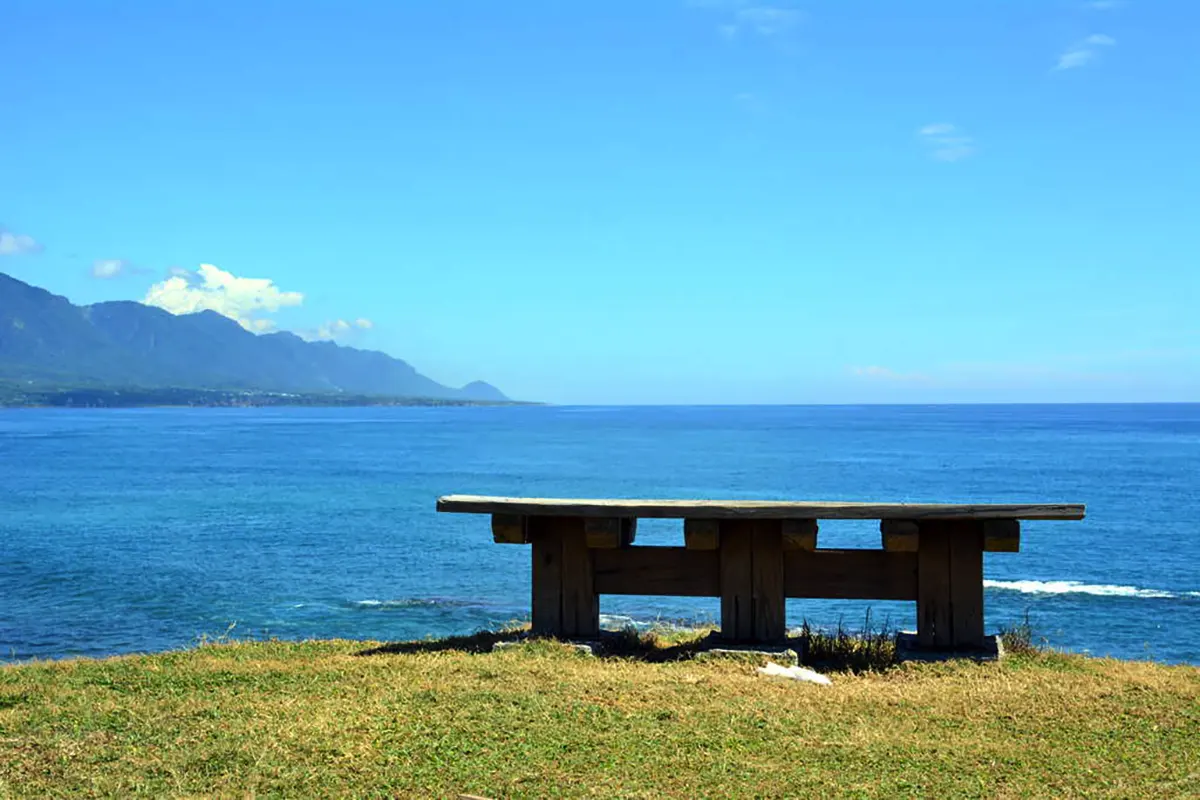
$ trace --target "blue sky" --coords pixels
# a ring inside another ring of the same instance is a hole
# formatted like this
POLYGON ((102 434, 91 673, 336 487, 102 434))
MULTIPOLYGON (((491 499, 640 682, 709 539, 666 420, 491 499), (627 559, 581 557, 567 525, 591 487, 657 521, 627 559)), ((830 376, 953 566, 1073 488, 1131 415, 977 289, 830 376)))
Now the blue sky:
POLYGON ((1108 0, 692 2, 459 2, 231 2, 6 0, 0 25, 0 270, 81 302, 146 299, 175 311, 214 307, 258 330, 284 329, 390 352, 444 383, 490 380, 515 397, 574 403, 748 403, 1200 400, 1200 71, 1194 51, 1200 4, 1182 0, 1108 0))

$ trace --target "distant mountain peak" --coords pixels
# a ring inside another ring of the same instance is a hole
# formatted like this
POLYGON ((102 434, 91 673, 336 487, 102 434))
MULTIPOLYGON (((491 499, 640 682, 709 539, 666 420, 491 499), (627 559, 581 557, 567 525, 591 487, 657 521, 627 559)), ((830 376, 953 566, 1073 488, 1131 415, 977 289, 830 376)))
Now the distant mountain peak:
POLYGON ((498 388, 484 381, 474 381, 462 387, 459 391, 460 395, 465 399, 480 401, 491 401, 502 402, 508 399, 498 388))
POLYGON ((308 342, 288 331, 256 335, 229 318, 210 310, 180 316, 132 301, 110 301, 79 308, 65 299, 0 272, 0 378, 152 388, 236 389, 282 392, 337 392, 357 395, 488 401, 508 400, 498 389, 479 380, 458 390, 438 383, 419 373, 406 362, 377 351, 361 350, 327 341, 308 342))

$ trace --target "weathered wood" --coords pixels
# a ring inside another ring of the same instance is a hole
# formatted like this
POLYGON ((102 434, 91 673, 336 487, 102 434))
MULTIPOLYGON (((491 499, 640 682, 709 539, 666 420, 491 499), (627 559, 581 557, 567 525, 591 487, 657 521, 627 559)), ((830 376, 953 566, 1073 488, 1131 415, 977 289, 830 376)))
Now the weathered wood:
POLYGON ((583 522, 588 547, 598 549, 622 547, 631 545, 636 535, 636 518, 584 518, 583 522))
POLYGON ((788 551, 811 551, 816 549, 818 533, 818 523, 816 519, 784 519, 782 523, 783 550, 788 551))
POLYGON ((786 630, 783 549, 783 526, 781 522, 769 520, 741 523, 751 527, 752 549, 751 583, 752 587, 752 639, 759 642, 769 642, 784 638, 786 630))
POLYGON ((751 641, 754 636, 753 535, 746 522, 735 520, 727 520, 720 523, 720 550, 721 637, 734 641, 751 641))
POLYGON ((585 518, 583 521, 587 547, 596 549, 621 547, 621 518, 613 518, 585 518))
POLYGON ((1016 552, 1019 548, 1021 519, 1082 519, 1084 505, 932 504, 717 501, 566 500, 448 496, 438 499, 438 511, 492 514, 493 539, 501 543, 532 543, 532 627, 535 634, 584 637, 599 635, 599 594, 720 596, 723 635, 733 640, 765 642, 784 636, 786 598, 917 600, 919 643, 934 648, 977 647, 983 643, 983 551, 1016 552), (883 550, 816 550, 818 519, 872 519, 879 519, 883 550), (631 547, 638 518, 685 518, 685 547, 631 547))
POLYGON ((457 495, 438 498, 437 508, 440 512, 596 517, 685 518, 712 519, 906 519, 911 520, 942 519, 947 520, 986 519, 1075 520, 1084 518, 1085 506, 1078 504, 934 504, 835 502, 589 499, 516 498, 457 495))
POLYGON ((636 538, 637 522, 637 518, 633 517, 621 518, 621 546, 624 547, 632 546, 636 538))
POLYGON ((563 629, 562 620, 562 567, 563 541, 556 528, 556 518, 540 518, 529 521, 528 532, 532 547, 532 568, 531 629, 533 634, 552 636, 561 635, 563 629))
POLYGON ((988 520, 983 523, 984 539, 984 550, 990 552, 1020 552, 1020 522, 1016 520, 988 520))
MULTIPOLYGON (((910 553, 888 553, 878 550, 846 549, 821 549, 814 551, 793 551, 783 553, 784 592, 787 598, 868 599, 879 600, 915 600, 917 596, 917 555, 910 553)), ((639 546, 625 549, 592 551, 597 594, 717 597, 721 595, 720 552, 671 547, 639 546)))
POLYGON ((973 522, 943 524, 954 529, 949 537, 950 621, 952 634, 952 645, 957 648, 974 648, 983 646, 984 627, 983 606, 983 560, 984 532, 982 523, 973 522))
POLYGON ((720 541, 719 521, 714 519, 694 519, 689 518, 684 521, 685 548, 696 550, 718 550, 720 541))
POLYGON ((953 532, 949 525, 935 523, 921 524, 919 540, 918 561, 918 594, 917 598, 918 640, 921 645, 927 647, 950 648, 953 643, 953 631, 951 625, 950 542, 953 532))
POLYGON ((880 526, 883 550, 894 552, 918 552, 919 527, 917 522, 910 520, 902 520, 886 519, 881 521, 880 526))
POLYGON ((505 514, 493 514, 491 520, 491 524, 494 542, 504 544, 528 544, 527 518, 519 515, 505 514))
MULTIPOLYGON (((576 518, 558 521, 557 533, 562 541, 562 625, 560 635, 571 637, 593 638, 599 635, 599 598, 594 586, 593 559, 584 528, 584 520, 576 518)), ((619 522, 616 529, 619 535, 620 529, 619 522)))
POLYGON ((882 600, 917 600, 917 555, 913 553, 860 549, 819 549, 811 552, 797 551, 783 553, 785 595, 790 598, 863 599, 882 600))
POLYGON ((694 550, 678 547, 639 546, 614 550, 593 550, 594 584, 597 594, 715 597, 720 595, 720 578, 719 555, 718 551, 694 550))

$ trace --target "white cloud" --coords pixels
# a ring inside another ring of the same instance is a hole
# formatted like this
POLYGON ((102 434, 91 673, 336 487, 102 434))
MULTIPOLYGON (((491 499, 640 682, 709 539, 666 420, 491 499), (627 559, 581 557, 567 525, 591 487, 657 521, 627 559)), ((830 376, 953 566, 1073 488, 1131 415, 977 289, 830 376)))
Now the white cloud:
POLYGON ((718 31, 727 38, 733 39, 745 34, 755 35, 768 38, 786 34, 798 26, 804 20, 804 13, 788 6, 755 3, 750 0, 693 0, 688 5, 719 11, 725 16, 725 21, 718 25, 718 31))
POLYGON ((351 324, 344 320, 339 319, 334 321, 326 323, 318 328, 316 334, 315 338, 325 340, 336 340, 338 337, 343 336, 352 330, 351 324))
POLYGON ((753 92, 741 92, 734 95, 733 101, 737 108, 749 115, 762 115, 768 112, 770 107, 766 97, 761 94, 753 92))
POLYGON ((15 256, 38 253, 44 248, 30 236, 21 234, 16 234, 0 226, 0 256, 15 256))
POLYGON ((951 162, 963 159, 974 154, 977 149, 973 138, 962 131, 955 125, 947 123, 937 123, 924 126, 918 130, 918 136, 927 147, 932 157, 938 160, 951 162))
POLYGON ((750 31, 764 37, 775 36, 789 31, 796 27, 803 19, 803 14, 798 10, 774 6, 751 6, 739 9, 735 13, 735 35, 743 31, 750 31))
POLYGON ((850 373, 858 377, 874 380, 899 382, 922 381, 928 380, 928 376, 917 373, 901 373, 886 367, 875 365, 858 367, 850 367, 850 373))
POLYGON ((1048 357, 1041 361, 1014 362, 950 362, 931 366, 927 372, 901 372, 879 365, 847 367, 847 371, 856 378, 882 384, 918 384, 958 389, 1009 386, 1050 381, 1090 382, 1115 380, 1121 376, 1120 367, 1147 361, 1196 358, 1200 350, 1184 348, 1128 350, 1102 353, 1060 354, 1048 357))
POLYGON ((340 319, 325 323, 312 330, 304 330, 296 331, 297 335, 308 341, 335 341, 339 342, 352 337, 361 330, 370 330, 375 326, 371 320, 364 318, 359 318, 352 321, 340 319))
POLYGON ((123 273, 128 272, 130 267, 130 263, 123 259, 100 259, 93 262, 91 273, 92 276, 99 279, 110 279, 118 277, 123 273))
POLYGON ((1074 44, 1061 54, 1054 70, 1059 71, 1082 67, 1092 62, 1097 57, 1100 48, 1115 46, 1116 41, 1113 37, 1102 34, 1093 34, 1074 44))
POLYGON ((259 332, 275 330, 276 322, 265 315, 285 307, 301 305, 304 298, 303 293, 282 291, 268 278, 241 278, 210 264, 201 264, 195 272, 173 268, 170 277, 151 286, 143 300, 145 304, 158 307, 174 314, 186 314, 209 310, 219 313, 236 321, 249 331, 259 332))
POLYGON ((852 373, 860 377, 892 377, 896 373, 885 367, 872 365, 864 367, 855 367, 851 368, 852 373))

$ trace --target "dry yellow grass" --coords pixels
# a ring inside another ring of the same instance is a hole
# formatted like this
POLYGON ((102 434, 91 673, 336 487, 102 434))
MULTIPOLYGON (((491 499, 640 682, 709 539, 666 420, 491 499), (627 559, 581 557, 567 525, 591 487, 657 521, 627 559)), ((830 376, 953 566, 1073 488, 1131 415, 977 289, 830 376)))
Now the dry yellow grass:
POLYGON ((837 673, 831 688, 762 678, 746 663, 587 658, 548 642, 485 655, 456 650, 363 655, 364 642, 264 643, 205 646, 192 651, 104 660, 29 664, 0 669, 0 796, 94 795, 222 795, 451 797, 461 792, 494 797, 1074 796, 1181 797, 1200 795, 1200 669, 1046 654, 1023 656, 998 664, 907 665, 878 673, 837 673))

